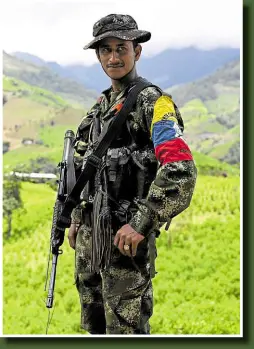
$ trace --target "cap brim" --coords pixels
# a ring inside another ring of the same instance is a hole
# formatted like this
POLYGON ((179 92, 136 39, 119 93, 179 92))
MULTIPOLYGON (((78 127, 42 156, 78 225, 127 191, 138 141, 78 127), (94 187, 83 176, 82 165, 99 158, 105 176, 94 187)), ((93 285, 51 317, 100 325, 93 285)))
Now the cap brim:
POLYGON ((95 49, 99 41, 109 37, 114 37, 125 40, 135 40, 140 43, 146 42, 150 40, 151 36, 151 33, 147 31, 138 30, 136 29, 132 29, 134 30, 114 31, 109 31, 102 34, 98 36, 88 44, 86 45, 85 45, 83 49, 95 49))

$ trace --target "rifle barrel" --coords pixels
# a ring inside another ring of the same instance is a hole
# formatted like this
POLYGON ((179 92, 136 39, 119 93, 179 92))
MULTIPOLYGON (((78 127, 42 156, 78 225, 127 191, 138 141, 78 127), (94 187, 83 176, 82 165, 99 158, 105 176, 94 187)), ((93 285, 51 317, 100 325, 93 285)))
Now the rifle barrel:
POLYGON ((49 284, 47 300, 46 305, 47 308, 52 308, 54 296, 55 279, 56 275, 56 269, 58 257, 58 254, 53 254, 52 261, 52 266, 50 279, 49 284))

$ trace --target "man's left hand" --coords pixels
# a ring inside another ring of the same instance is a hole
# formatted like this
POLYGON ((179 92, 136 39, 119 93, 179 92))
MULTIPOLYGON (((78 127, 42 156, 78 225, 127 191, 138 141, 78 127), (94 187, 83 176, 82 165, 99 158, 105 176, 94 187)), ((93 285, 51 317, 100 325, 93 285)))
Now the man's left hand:
POLYGON ((137 247, 138 245, 145 237, 134 230, 129 224, 126 224, 120 228, 117 232, 114 241, 114 245, 119 249, 122 254, 131 257, 131 252, 133 257, 134 256, 135 256, 137 251, 137 247), (129 246, 129 248, 126 247, 129 246))

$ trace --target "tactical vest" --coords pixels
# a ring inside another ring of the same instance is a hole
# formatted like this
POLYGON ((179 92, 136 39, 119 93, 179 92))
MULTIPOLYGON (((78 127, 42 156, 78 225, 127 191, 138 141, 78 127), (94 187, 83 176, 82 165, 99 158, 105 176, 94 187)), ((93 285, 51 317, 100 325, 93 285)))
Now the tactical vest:
MULTIPOLYGON (((138 201, 144 199, 147 195, 152 182, 155 178, 159 165, 155 156, 154 147, 150 135, 150 130, 144 129, 135 130, 131 123, 131 118, 127 119, 126 123, 107 151, 94 178, 88 182, 81 194, 81 204, 84 208, 83 213, 83 219, 85 224, 93 228, 93 244, 92 263, 97 271, 102 267, 106 267, 110 258, 112 237, 120 227, 127 223, 138 209, 137 206, 138 201)), ((92 153, 94 148, 97 144, 99 135, 103 132, 106 132, 110 123, 113 119, 116 111, 120 108, 127 95, 128 92, 119 100, 117 105, 114 105, 101 116, 100 100, 79 126, 77 134, 76 148, 83 157, 82 169, 84 166, 88 156, 92 153)), ((178 121, 183 130, 183 125, 181 117, 179 112, 178 121)), ((165 94, 159 87, 155 86, 161 94, 165 94)))

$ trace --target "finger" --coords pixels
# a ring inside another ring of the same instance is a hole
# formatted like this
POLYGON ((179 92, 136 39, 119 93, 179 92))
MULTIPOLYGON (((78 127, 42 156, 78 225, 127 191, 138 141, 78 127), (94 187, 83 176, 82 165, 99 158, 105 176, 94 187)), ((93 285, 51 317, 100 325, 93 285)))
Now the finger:
POLYGON ((137 247, 140 241, 139 241, 137 237, 134 237, 132 240, 132 256, 135 256, 137 251, 137 247))
POLYGON ((126 237, 125 234, 121 234, 120 239, 118 244, 118 248, 123 255, 126 255, 125 251, 123 245, 124 247, 126 237))
POLYGON ((128 245, 129 246, 129 250, 124 250, 127 256, 131 257, 132 241, 133 232, 131 232, 126 236, 125 240, 124 245, 128 245))

